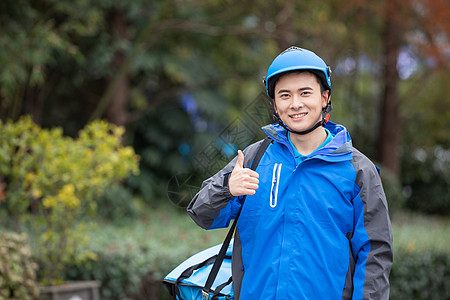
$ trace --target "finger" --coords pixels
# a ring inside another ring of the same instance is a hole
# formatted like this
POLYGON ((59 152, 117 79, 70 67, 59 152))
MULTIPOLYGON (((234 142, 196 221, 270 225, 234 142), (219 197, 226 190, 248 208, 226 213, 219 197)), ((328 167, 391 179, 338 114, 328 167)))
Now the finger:
POLYGON ((246 183, 259 184, 259 180, 255 177, 249 176, 244 176, 246 177, 242 177, 241 181, 244 183, 246 183))
POLYGON ((250 169, 249 170, 249 175, 253 178, 259 178, 259 174, 257 172, 250 169))
POLYGON ((250 178, 247 182, 249 183, 258 185, 259 184, 259 180, 255 178, 250 178))
POLYGON ((258 184, 253 183, 249 183, 246 185, 246 189, 257 190, 259 186, 258 185, 258 184))
POLYGON ((238 150, 238 158, 236 163, 235 168, 243 168, 244 158, 243 152, 240 150, 238 150))
POLYGON ((244 193, 244 195, 254 195, 256 192, 256 190, 252 189, 246 189, 244 193))
POLYGON ((242 175, 247 176, 253 178, 259 178, 259 174, 256 172, 248 168, 243 168, 243 170, 241 172, 242 175))

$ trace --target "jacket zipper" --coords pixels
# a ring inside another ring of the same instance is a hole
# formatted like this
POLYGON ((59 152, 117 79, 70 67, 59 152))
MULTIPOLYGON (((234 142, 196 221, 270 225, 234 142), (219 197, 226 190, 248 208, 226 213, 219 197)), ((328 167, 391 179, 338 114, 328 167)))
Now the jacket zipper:
POLYGON ((279 164, 275 163, 273 170, 272 184, 271 188, 270 199, 270 207, 274 208, 277 206, 278 186, 279 188, 280 177, 282 164, 281 163, 279 164))

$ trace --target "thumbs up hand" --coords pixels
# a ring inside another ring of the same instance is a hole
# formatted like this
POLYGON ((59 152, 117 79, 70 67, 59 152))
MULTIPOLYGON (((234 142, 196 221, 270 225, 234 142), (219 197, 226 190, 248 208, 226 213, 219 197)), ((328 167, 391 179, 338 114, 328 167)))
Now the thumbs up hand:
POLYGON ((243 167, 244 159, 244 155, 242 151, 238 149, 238 158, 235 166, 230 176, 229 181, 229 189, 230 193, 234 196, 250 195, 254 195, 258 189, 259 179, 259 174, 251 169, 243 167))

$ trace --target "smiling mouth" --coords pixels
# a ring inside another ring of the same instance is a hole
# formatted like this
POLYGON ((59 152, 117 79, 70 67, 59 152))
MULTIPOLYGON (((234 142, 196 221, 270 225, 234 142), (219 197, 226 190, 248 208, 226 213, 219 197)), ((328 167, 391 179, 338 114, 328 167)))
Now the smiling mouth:
POLYGON ((303 117, 307 115, 307 113, 298 113, 300 114, 295 114, 288 116, 293 119, 298 119, 303 117))

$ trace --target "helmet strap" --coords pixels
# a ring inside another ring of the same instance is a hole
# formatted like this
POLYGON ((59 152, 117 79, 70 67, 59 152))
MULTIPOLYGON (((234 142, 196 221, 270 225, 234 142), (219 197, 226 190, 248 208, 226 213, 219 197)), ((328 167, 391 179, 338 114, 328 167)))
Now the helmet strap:
POLYGON ((315 124, 314 126, 307 130, 303 131, 296 131, 291 129, 287 126, 284 123, 275 112, 273 115, 274 120, 286 130, 295 134, 304 135, 309 133, 321 126, 325 126, 326 122, 325 119, 323 119, 315 124))

